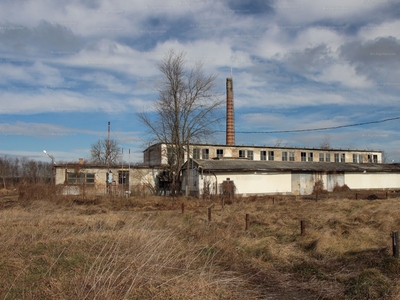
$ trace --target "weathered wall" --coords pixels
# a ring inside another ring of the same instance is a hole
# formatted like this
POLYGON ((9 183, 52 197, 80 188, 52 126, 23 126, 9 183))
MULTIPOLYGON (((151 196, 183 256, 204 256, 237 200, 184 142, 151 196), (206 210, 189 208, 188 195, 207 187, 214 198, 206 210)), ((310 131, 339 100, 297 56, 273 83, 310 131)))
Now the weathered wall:
POLYGON ((210 183, 211 191, 210 189, 211 194, 215 194, 215 182, 217 182, 219 195, 221 192, 221 184, 228 179, 234 182, 236 189, 236 194, 245 195, 256 195, 282 193, 284 194, 291 193, 291 176, 290 172, 282 173, 268 173, 258 172, 256 173, 219 173, 215 176, 212 174, 205 174, 202 180, 200 175, 199 180, 197 185, 201 195, 203 192, 204 184, 210 183))
POLYGON ((353 189, 389 189, 396 188, 396 189, 400 188, 400 174, 396 173, 345 173, 345 181, 346 185, 353 189))

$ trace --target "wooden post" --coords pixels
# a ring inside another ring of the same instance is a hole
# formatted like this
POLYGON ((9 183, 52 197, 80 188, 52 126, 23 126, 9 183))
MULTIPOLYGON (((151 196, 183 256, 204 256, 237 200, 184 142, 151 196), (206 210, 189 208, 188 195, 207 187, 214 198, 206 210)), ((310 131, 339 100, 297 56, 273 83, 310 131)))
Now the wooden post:
POLYGON ((208 221, 211 222, 211 207, 209 207, 208 210, 208 221))
POLYGON ((399 249, 398 240, 399 242, 398 237, 398 233, 397 231, 393 231, 391 235, 392 239, 393 253, 393 257, 398 258, 399 258, 399 249))
POLYGON ((318 193, 316 193, 316 201, 318 201, 318 193))
POLYGON ((249 215, 247 212, 245 220, 246 221, 245 230, 248 230, 249 226, 249 215))
POLYGON ((272 201, 273 205, 275 202, 275 198, 273 196, 272 201))
POLYGON ((388 191, 386 191, 386 199, 388 199, 388 191))
POLYGON ((305 233, 305 221, 303 220, 300 221, 301 231, 301 235, 304 235, 305 233))
POLYGON ((355 196, 356 200, 358 200, 358 194, 357 192, 355 196))
POLYGON ((224 198, 222 198, 222 209, 224 209, 224 198))
POLYGON ((181 206, 182 214, 184 214, 184 208, 185 210, 184 204, 183 202, 181 206))

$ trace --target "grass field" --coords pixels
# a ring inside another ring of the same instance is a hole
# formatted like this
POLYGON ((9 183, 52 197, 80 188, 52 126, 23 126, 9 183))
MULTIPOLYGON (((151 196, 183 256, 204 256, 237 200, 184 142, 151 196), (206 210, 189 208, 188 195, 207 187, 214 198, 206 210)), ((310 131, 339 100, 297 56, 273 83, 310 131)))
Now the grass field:
POLYGON ((44 188, 34 187, 14 196, 19 191, 2 191, 0 198, 0 298, 5 299, 392 299, 400 299, 400 262, 392 256, 391 232, 400 229, 400 198, 391 193, 388 199, 365 200, 367 194, 354 198, 354 192, 321 195, 318 202, 313 197, 277 196, 240 198, 221 206, 221 199, 203 200, 188 198, 151 197, 141 198, 66 198, 44 188), (300 221, 305 222, 305 232, 301 236, 300 221), (248 230, 245 221, 246 213, 249 217, 248 230), (207 213, 211 208, 211 222, 207 213))

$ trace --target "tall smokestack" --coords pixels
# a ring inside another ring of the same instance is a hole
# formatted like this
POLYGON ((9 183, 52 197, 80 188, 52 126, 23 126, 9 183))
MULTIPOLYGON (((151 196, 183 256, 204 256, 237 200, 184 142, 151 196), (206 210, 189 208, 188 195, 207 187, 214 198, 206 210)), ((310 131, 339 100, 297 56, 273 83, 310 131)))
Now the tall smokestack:
POLYGON ((234 145, 235 143, 235 138, 234 117, 234 113, 233 92, 233 85, 232 78, 227 78, 226 81, 226 92, 227 96, 226 107, 226 145, 234 145))

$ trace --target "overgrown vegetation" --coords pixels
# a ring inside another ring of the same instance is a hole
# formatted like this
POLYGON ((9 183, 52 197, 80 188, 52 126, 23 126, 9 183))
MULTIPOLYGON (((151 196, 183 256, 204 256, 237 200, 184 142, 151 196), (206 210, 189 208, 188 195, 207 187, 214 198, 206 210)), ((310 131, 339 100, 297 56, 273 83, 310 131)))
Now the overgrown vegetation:
POLYGON ((305 201, 303 197, 277 195, 266 197, 239 198, 222 208, 221 199, 202 199, 159 197, 137 198, 112 197, 92 198, 58 196, 56 191, 43 187, 24 187, 24 192, 2 190, 0 194, 0 296, 4 299, 244 299, 399 299, 400 262, 392 257, 390 232, 400 228, 400 203, 396 193, 390 194, 389 199, 370 201, 329 194, 321 201, 305 201), (300 220, 306 221, 305 235, 300 234, 300 220), (249 229, 245 230, 245 213, 249 214, 249 229), (212 208, 212 221, 208 222, 207 211, 212 208))

